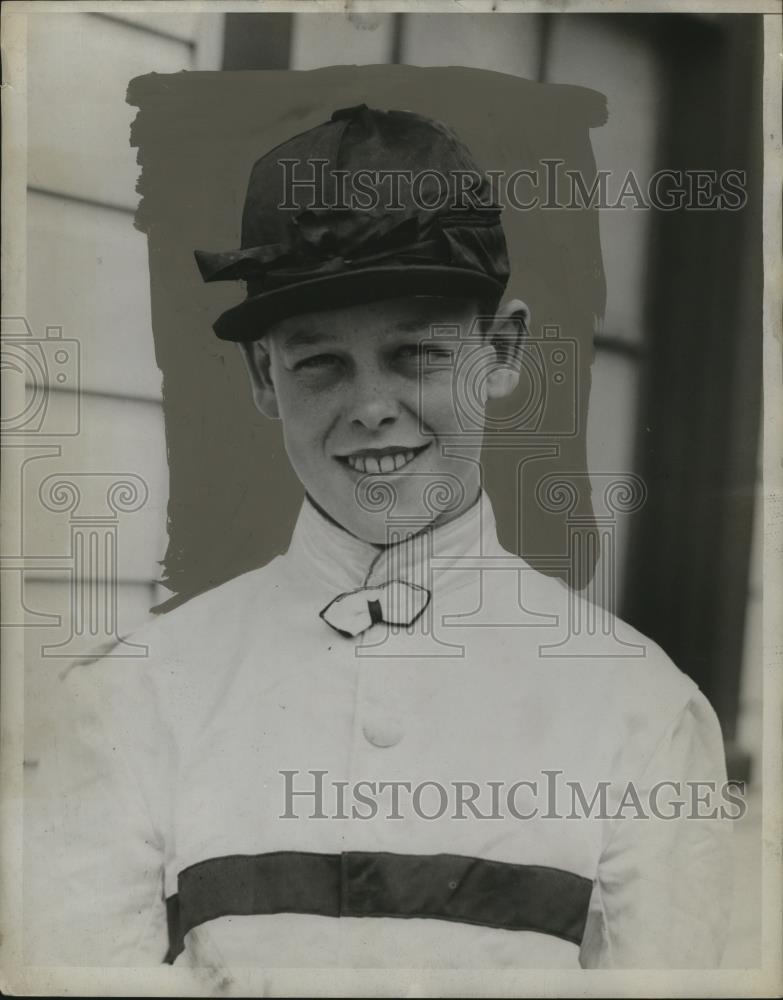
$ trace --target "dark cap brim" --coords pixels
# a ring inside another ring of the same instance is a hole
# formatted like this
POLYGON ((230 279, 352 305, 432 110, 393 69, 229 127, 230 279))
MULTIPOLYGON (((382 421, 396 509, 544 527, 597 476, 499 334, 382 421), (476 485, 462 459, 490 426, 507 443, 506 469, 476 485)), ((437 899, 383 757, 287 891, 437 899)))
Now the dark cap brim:
POLYGON ((487 299, 500 299, 505 286, 489 276, 469 269, 445 266, 405 265, 406 266, 369 268, 324 276, 270 290, 248 298, 240 304, 225 311, 212 326, 219 339, 237 342, 247 342, 260 339, 271 324, 294 315, 372 301, 411 295, 419 295, 487 299))

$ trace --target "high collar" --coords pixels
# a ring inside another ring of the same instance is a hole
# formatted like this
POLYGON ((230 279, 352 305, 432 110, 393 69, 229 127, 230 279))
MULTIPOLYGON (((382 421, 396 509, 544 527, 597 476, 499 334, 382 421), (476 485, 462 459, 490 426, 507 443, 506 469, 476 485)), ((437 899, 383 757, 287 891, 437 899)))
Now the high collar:
POLYGON ((489 496, 482 490, 473 505, 451 521, 425 529, 396 543, 381 547, 359 539, 323 515, 308 498, 303 501, 287 556, 297 564, 297 571, 335 594, 379 585, 394 579, 425 586, 441 593, 463 585, 458 564, 463 558, 499 554, 503 551, 498 544, 494 514, 489 496))

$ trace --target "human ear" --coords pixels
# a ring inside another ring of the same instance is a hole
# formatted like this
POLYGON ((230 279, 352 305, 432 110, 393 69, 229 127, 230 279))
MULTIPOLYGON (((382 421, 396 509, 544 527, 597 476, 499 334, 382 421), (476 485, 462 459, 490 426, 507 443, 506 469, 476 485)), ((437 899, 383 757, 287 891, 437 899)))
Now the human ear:
POLYGON ((250 379, 252 396, 256 407, 261 413, 271 419, 279 419, 279 408, 274 385, 271 375, 271 356, 267 344, 262 340, 238 344, 243 359, 250 379))
POLYGON ((498 308, 485 335, 494 350, 494 358, 491 369, 485 381, 485 391, 487 399, 503 398, 511 394, 519 382, 525 338, 529 330, 530 311, 527 305, 519 299, 512 299, 498 308))

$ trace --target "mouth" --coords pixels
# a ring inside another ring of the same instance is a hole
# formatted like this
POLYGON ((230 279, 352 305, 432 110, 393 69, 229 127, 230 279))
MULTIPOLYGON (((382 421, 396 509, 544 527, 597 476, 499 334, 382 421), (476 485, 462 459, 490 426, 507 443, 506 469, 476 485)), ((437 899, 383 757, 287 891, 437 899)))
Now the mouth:
POLYGON ((404 468, 429 447, 429 443, 422 446, 411 448, 392 446, 379 449, 362 449, 347 455, 335 456, 338 461, 347 466, 357 473, 366 474, 387 474, 399 471, 404 468))

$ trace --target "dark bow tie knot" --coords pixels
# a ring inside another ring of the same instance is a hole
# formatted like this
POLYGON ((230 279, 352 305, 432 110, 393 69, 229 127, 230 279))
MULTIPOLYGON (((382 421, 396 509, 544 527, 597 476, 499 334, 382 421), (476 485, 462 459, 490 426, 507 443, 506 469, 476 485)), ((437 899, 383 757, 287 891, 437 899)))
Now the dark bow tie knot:
POLYGON ((354 638, 378 623, 402 626, 409 626, 419 618, 428 605, 431 595, 429 590, 415 584, 394 580, 376 587, 367 587, 339 595, 320 611, 320 617, 331 627, 345 637, 354 638))

